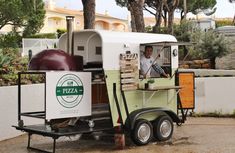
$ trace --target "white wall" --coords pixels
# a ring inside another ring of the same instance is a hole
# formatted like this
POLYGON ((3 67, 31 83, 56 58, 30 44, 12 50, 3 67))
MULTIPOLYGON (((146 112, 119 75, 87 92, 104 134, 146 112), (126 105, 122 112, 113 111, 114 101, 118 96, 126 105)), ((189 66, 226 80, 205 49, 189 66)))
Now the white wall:
MULTIPOLYGON (((235 77, 203 77, 195 79, 196 92, 195 103, 195 113, 205 113, 218 111, 222 113, 232 113, 235 109, 235 77)), ((18 102, 17 97, 17 86, 12 86, 10 87, 0 87, 0 140, 8 139, 22 134, 23 133, 10 126, 17 125, 18 102)), ((44 85, 40 84, 34 85, 28 85, 22 87, 22 106, 23 111, 38 111, 43 110, 44 85)), ((26 125, 43 123, 43 120, 24 117, 24 121, 26 125)))
MULTIPOLYGON (((17 96, 18 90, 17 86, 11 86, 9 87, 0 87, 0 141, 3 140, 7 139, 23 134, 21 131, 19 131, 12 127, 12 125, 17 125, 18 121, 18 115, 17 117, 18 111, 18 98, 17 96)), ((22 87, 22 110, 25 111, 39 111, 43 110, 43 99, 44 95, 43 91, 44 85, 40 84, 39 84, 32 85, 27 85, 22 87)), ((38 119, 28 118, 24 117, 26 118, 23 118, 26 125, 43 123, 43 119, 38 119)))
POLYGON ((219 112, 223 114, 231 114, 234 112, 235 108, 235 77, 204 77, 200 78, 196 78, 195 83, 196 88, 195 99, 195 112, 198 113, 202 113, 215 112, 215 111, 219 112))

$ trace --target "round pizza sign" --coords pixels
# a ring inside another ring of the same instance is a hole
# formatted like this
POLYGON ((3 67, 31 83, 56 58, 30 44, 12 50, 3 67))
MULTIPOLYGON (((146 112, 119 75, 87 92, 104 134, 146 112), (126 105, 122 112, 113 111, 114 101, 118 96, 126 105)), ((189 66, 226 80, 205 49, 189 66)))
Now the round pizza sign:
POLYGON ((56 88, 56 97, 58 101, 63 107, 70 108, 76 107, 81 101, 83 97, 84 91, 83 83, 82 82, 79 77, 73 74, 67 74, 63 76, 62 76, 57 83, 56 88))

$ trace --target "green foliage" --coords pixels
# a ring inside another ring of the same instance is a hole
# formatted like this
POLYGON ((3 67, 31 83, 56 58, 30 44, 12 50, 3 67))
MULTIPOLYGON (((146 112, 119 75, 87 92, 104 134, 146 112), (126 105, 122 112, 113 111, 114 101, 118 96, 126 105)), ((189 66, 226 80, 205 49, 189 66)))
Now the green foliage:
POLYGON ((17 69, 22 70, 24 70, 24 66, 26 65, 22 64, 26 61, 22 59, 20 55, 18 50, 17 49, 9 48, 5 48, 0 50, 0 74, 1 74, 18 73, 17 69), (16 69, 13 68, 16 67, 16 69))
MULTIPOLYGON (((16 85, 18 81, 18 72, 23 72, 27 71, 28 63, 28 58, 24 57, 21 57, 18 50, 17 49, 9 48, 5 48, 0 50, 0 86, 5 86, 16 85)), ((41 75, 23 75, 21 80, 22 84, 40 83, 44 81, 44 77, 41 75)))
POLYGON ((65 29, 57 29, 56 33, 57 31, 57 38, 60 38, 62 34, 66 33, 68 31, 65 29))
POLYGON ((46 12, 44 9, 44 2, 41 0, 25 0, 23 1, 22 1, 24 5, 24 9, 28 10, 27 11, 27 16, 26 18, 27 22, 25 28, 23 32, 23 36, 26 37, 33 34, 38 33, 43 26, 44 24, 45 11, 46 12))
POLYGON ((24 58, 20 57, 19 51, 17 49, 9 48, 5 48, 0 50, 0 86, 7 85, 12 85, 17 83, 17 73, 20 71, 26 71, 27 67, 27 64, 28 60, 24 58))
MULTIPOLYGON (((162 34, 166 34, 167 32, 167 27, 160 27, 160 29, 158 33, 162 34)), ((155 33, 153 31, 153 27, 149 26, 147 26, 146 28, 145 26, 145 31, 148 33, 155 33)))
POLYGON ((22 38, 19 34, 19 33, 12 31, 5 35, 3 34, 0 35, 0 48, 17 48, 21 47, 21 40, 22 38))
POLYGON ((127 7, 128 5, 128 0, 115 0, 117 5, 123 7, 127 7))
POLYGON ((150 84, 152 84, 156 81, 153 79, 152 79, 148 80, 149 85, 150 84))
POLYGON ((199 30, 192 34, 192 42, 196 42, 195 48, 197 49, 193 53, 195 57, 203 59, 210 59, 210 62, 211 68, 215 68, 215 61, 217 57, 221 57, 228 54, 230 51, 230 41, 227 39, 226 39, 224 35, 213 32, 215 31, 210 30, 206 32, 203 32, 199 30))
POLYGON ((176 25, 175 23, 174 28, 174 35, 177 39, 178 41, 183 42, 190 42, 191 35, 192 33, 195 29, 195 27, 193 23, 189 21, 182 20, 181 24, 180 25, 176 25))
POLYGON ((216 23, 216 27, 227 26, 233 26, 234 25, 232 20, 217 20, 216 23))
MULTIPOLYGON (((186 20, 182 20, 180 24, 179 25, 177 24, 174 25, 174 35, 176 38, 178 42, 190 42, 192 34, 193 33, 198 30, 194 25, 194 23, 190 21, 186 20)), ((179 49, 179 59, 182 60, 187 56, 187 60, 190 60, 194 58, 192 54, 191 55, 192 46, 188 46, 186 47, 180 46, 179 49), (189 51, 189 55, 187 55, 188 53, 189 51)))
POLYGON ((6 25, 13 25, 15 30, 19 27, 20 27, 24 29, 23 34, 23 36, 26 36, 37 33, 41 28, 43 26, 44 20, 45 15, 44 4, 43 0, 0 0, 0 29, 1 29, 6 25))
POLYGON ((148 33, 152 33, 153 29, 153 27, 149 25, 150 26, 146 26, 145 28, 145 31, 148 33))
POLYGON ((42 34, 37 34, 26 37, 29 38, 45 38, 52 39, 56 39, 56 34, 54 33, 40 33, 42 34))
POLYGON ((192 113, 192 116, 195 117, 216 117, 221 118, 226 117, 227 118, 228 117, 235 118, 235 111, 234 109, 233 113, 229 114, 222 113, 222 112, 221 108, 220 110, 215 110, 214 112, 202 113, 192 113))
MULTIPOLYGON (((200 11, 205 11, 213 8, 216 4, 216 0, 187 0, 187 12, 191 12, 195 14, 199 13, 197 12, 200 11)), ((184 6, 183 1, 180 1, 178 8, 182 13, 184 10, 184 6)), ((213 10, 212 12, 214 12, 213 10)))
POLYGON ((10 24, 13 25, 22 25, 24 21, 25 17, 24 13, 25 13, 22 2, 19 0, 0 0, 0 29, 6 25, 10 24))
POLYGON ((224 35, 216 33, 212 31, 203 32, 199 30, 192 34, 192 41, 197 43, 195 47, 197 49, 196 54, 198 54, 198 57, 205 58, 212 58, 221 57, 229 53, 230 47, 230 43, 224 36, 224 35))

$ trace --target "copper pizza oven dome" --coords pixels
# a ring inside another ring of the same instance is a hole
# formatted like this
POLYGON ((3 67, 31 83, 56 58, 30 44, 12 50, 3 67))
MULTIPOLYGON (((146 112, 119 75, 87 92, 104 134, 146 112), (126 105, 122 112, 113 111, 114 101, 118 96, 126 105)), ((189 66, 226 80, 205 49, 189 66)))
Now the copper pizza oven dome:
POLYGON ((76 69, 76 65, 74 60, 73 57, 68 54, 62 50, 58 49, 46 49, 48 50, 43 50, 43 51, 37 54, 30 60, 29 65, 29 70, 57 70, 75 71, 76 69))

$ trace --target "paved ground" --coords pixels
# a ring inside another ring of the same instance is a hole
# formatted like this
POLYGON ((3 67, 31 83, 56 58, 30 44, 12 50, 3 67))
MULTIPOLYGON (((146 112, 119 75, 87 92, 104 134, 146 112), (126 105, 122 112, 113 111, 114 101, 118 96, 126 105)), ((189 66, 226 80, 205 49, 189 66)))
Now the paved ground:
MULTIPOLYGON (((145 152, 152 153, 235 153, 235 119, 229 118, 188 118, 187 123, 180 127, 175 126, 175 129, 172 140, 164 143, 158 143, 154 142, 146 146, 138 147, 132 144, 130 140, 127 140, 127 145, 124 150, 118 150, 114 148, 114 144, 110 135, 103 136, 100 140, 96 140, 92 138, 87 138, 80 140, 76 137, 69 138, 65 137, 60 138, 57 145, 57 153, 110 153, 110 152, 117 153, 141 153, 145 152)), ((27 135, 23 135, 16 138, 0 142, 0 153, 32 153, 35 151, 30 151, 26 149, 27 143, 27 135)), ((45 149, 50 149, 52 140, 45 137, 33 136, 33 146, 39 147, 45 149)))

